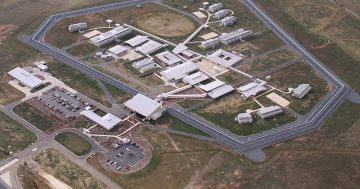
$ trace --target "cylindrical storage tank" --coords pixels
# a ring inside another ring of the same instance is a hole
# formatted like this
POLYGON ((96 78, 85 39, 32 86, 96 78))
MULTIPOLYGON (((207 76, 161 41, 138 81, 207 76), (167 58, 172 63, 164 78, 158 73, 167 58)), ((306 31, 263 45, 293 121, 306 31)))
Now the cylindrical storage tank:
POLYGON ((104 54, 102 56, 101 54, 101 59, 105 59, 103 60, 107 59, 108 55, 104 54))
POLYGON ((102 58, 100 57, 104 54, 101 52, 96 52, 95 56, 98 58, 102 58))

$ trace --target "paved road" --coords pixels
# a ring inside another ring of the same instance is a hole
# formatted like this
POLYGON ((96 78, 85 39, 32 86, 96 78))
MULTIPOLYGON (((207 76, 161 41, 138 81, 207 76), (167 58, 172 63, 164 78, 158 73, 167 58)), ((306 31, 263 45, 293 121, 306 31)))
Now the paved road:
MULTIPOLYGON (((332 87, 332 91, 327 94, 322 101, 318 103, 310 113, 306 115, 306 118, 268 131, 263 132, 247 137, 237 136, 179 107, 175 106, 170 107, 167 111, 172 115, 207 133, 216 139, 221 143, 242 153, 245 153, 250 150, 262 148, 314 130, 322 124, 327 116, 336 109, 339 105, 346 97, 350 90, 350 88, 334 74, 325 67, 290 35, 285 31, 251 0, 244 0, 243 3, 256 15, 277 35, 284 41, 286 45, 293 49, 300 55, 316 70, 317 70, 332 87)), ((22 36, 20 39, 37 49, 50 55, 62 62, 80 71, 100 80, 105 81, 126 92, 133 95, 141 92, 118 80, 98 71, 79 61, 67 53, 48 44, 42 40, 49 28, 57 21, 64 18, 124 7, 142 3, 153 2, 150 0, 144 0, 142 1, 135 1, 119 3, 91 8, 53 15, 47 18, 33 34, 32 36, 22 36)))

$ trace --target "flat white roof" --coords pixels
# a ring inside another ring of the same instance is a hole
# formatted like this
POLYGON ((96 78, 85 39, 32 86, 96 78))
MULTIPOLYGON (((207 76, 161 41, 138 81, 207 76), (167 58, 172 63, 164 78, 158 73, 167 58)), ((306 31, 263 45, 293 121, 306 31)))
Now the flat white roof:
POLYGON ((118 55, 128 50, 127 49, 127 48, 120 45, 117 45, 107 50, 109 51, 109 52, 114 54, 117 55, 118 55))
POLYGON ((207 56, 207 57, 209 60, 221 65, 225 66, 226 67, 230 67, 241 60, 242 60, 242 58, 234 54, 221 49, 219 49, 213 53, 207 56))
POLYGON ((152 40, 150 40, 148 41, 142 45, 136 48, 136 50, 144 54, 148 54, 153 52, 161 48, 163 44, 160 43, 152 40))
POLYGON ((238 88, 237 90, 246 97, 248 98, 249 97, 257 95, 259 92, 264 91, 266 90, 266 86, 265 88, 261 82, 261 84, 255 83, 257 82, 253 82, 238 88))
POLYGON ((214 38, 218 36, 218 34, 214 32, 210 32, 210 33, 205 34, 201 36, 200 37, 205 40, 208 40, 214 38))
POLYGON ((235 89, 232 86, 228 85, 223 85, 214 89, 209 92, 208 91, 208 96, 209 96, 214 99, 222 96, 228 93, 233 91, 235 89))
POLYGON ((183 81, 191 85, 194 85, 201 82, 207 80, 205 79, 209 79, 209 76, 208 76, 204 73, 200 71, 198 72, 197 72, 183 78, 183 81))
POLYGON ((8 72, 9 75, 14 78, 18 80, 25 85, 31 88, 35 88, 39 86, 43 83, 40 79, 27 71, 19 67, 16 68, 8 72))
POLYGON ((179 54, 184 51, 188 49, 188 47, 181 43, 177 45, 172 51, 173 53, 178 54, 179 54))
POLYGON ((39 64, 35 66, 37 67, 41 70, 47 70, 48 68, 48 66, 44 64, 39 64))
POLYGON ((148 37, 147 36, 143 36, 139 35, 137 36, 132 38, 126 41, 125 43, 133 47, 135 47, 144 43, 147 41, 148 41, 148 37))
POLYGON ((94 42, 95 43, 99 43, 105 40, 122 33, 128 30, 132 30, 130 28, 126 28, 122 26, 119 26, 107 32, 103 33, 102 33, 99 35, 91 38, 90 41, 94 42))
POLYGON ((95 122, 96 123, 107 130, 111 130, 113 128, 122 121, 121 119, 110 113, 108 113, 102 117, 95 113, 95 112, 88 110, 84 110, 80 112, 80 114, 95 122))
POLYGON ((277 105, 273 106, 265 107, 259 109, 258 113, 262 114, 262 115, 270 113, 281 110, 283 109, 279 106, 277 105))
POLYGON ((198 69, 199 67, 195 64, 191 62, 185 62, 187 63, 180 64, 170 68, 159 73, 165 78, 165 79, 169 81, 173 79, 176 80, 182 79, 183 78, 187 76, 187 74, 198 69))
POLYGON ((282 107, 285 107, 289 105, 291 103, 288 100, 273 92, 267 95, 266 96, 266 97, 282 107))
POLYGON ((214 80, 216 81, 213 81, 209 83, 204 85, 201 85, 198 87, 205 91, 207 91, 207 92, 219 87, 223 85, 225 85, 225 83, 219 80, 214 80))
POLYGON ((296 95, 300 97, 301 98, 302 98, 311 90, 311 86, 308 84, 301 84, 296 88, 294 89, 293 94, 294 95, 296 95))
POLYGON ((148 117, 155 113, 161 106, 162 105, 158 102, 154 100, 139 93, 131 99, 124 103, 125 106, 135 112, 145 117, 148 117))
POLYGON ((155 56, 164 63, 168 65, 170 65, 178 63, 182 61, 180 58, 171 52, 170 51, 167 51, 160 53, 155 56))

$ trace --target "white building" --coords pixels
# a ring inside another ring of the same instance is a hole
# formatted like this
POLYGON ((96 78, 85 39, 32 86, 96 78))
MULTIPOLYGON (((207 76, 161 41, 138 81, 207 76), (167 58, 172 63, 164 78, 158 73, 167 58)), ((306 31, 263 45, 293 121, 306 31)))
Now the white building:
POLYGON ((158 102, 139 93, 131 99, 124 103, 125 106, 134 112, 135 112, 139 114, 147 119, 151 119, 155 120, 161 116, 164 110, 162 107, 162 104, 158 102))
POLYGON ((103 33, 100 34, 100 35, 90 38, 89 42, 94 45, 98 47, 102 47, 111 43, 117 40, 118 39, 128 35, 132 33, 132 29, 121 26, 119 26, 107 32, 103 33))
POLYGON ((213 4, 208 7, 208 11, 211 13, 214 13, 218 11, 223 8, 223 4, 221 3, 215 3, 217 4, 213 4))
POLYGON ((149 58, 145 58, 145 59, 132 63, 132 67, 133 67, 139 71, 139 72, 143 73, 151 70, 155 68, 156 68, 156 64, 154 60, 149 58))
POLYGON ((313 88, 308 84, 300 84, 297 88, 296 87, 292 93, 292 96, 296 97, 300 99, 301 99, 313 88))
POLYGON ((175 64, 183 62, 182 61, 182 59, 181 59, 177 56, 171 52, 169 51, 165 51, 163 52, 162 52, 156 55, 156 59, 157 57, 160 61, 168 66, 175 64))
POLYGON ((259 109, 259 111, 257 111, 257 114, 263 119, 265 119, 279 114, 283 113, 283 109, 280 106, 276 105, 274 106, 264 107, 259 109))
POLYGON ((236 21, 236 17, 234 16, 228 16, 220 20, 220 25, 226 27, 234 25, 236 21))
POLYGON ((215 99, 233 91, 234 89, 232 86, 228 85, 227 85, 223 82, 219 80, 215 80, 207 84, 203 85, 199 85, 198 87, 203 90, 206 91, 208 96, 214 99, 215 99))
POLYGON ((96 123, 102 127, 107 130, 111 130, 112 129, 122 121, 121 119, 110 113, 108 113, 102 117, 97 114, 94 112, 90 110, 84 110, 79 113, 92 121, 96 123))
POLYGON ((187 84, 194 85, 206 80, 210 77, 201 71, 197 71, 199 72, 196 72, 190 75, 183 78, 182 81, 187 84))
POLYGON ((219 39, 223 44, 228 45, 237 42, 245 40, 247 38, 252 36, 253 35, 253 31, 251 30, 246 30, 242 28, 235 31, 221 35, 220 37, 219 35, 219 39))
POLYGON ((131 46, 132 47, 136 47, 141 45, 145 43, 149 40, 147 36, 143 36, 139 35, 137 36, 132 38, 126 41, 125 44, 127 44, 131 46))
POLYGON ((148 40, 148 41, 135 49, 137 51, 142 53, 146 55, 156 51, 162 48, 163 46, 164 45, 160 43, 152 40, 148 40))
POLYGON ((126 47, 119 45, 117 45, 109 49, 108 50, 109 53, 116 61, 120 59, 120 56, 124 54, 125 52, 126 54, 127 49, 126 47))
POLYGON ((253 122, 253 119, 250 113, 242 113, 238 114, 236 118, 234 119, 240 123, 238 124, 242 124, 251 123, 253 122))
POLYGON ((264 86, 266 83, 266 82, 259 79, 254 82, 247 84, 238 88, 237 89, 238 92, 242 94, 240 95, 245 99, 249 98, 250 97, 255 96, 260 93, 267 90, 268 89, 264 86))
POLYGON ((87 29, 87 23, 78 23, 76 24, 72 24, 68 26, 68 31, 71 32, 77 32, 82 31, 87 29))
POLYGON ((25 70, 19 67, 16 68, 8 72, 9 75, 13 78, 17 80, 22 84, 30 88, 30 89, 34 89, 40 87, 43 83, 43 81, 37 77, 25 70))
POLYGON ((223 9, 221 10, 220 10, 214 13, 213 17, 216 19, 218 19, 218 20, 223 18, 231 14, 231 10, 227 9, 223 9))
POLYGON ((199 67, 195 64, 191 62, 185 62, 187 63, 180 64, 163 71, 160 72, 160 75, 167 81, 176 81, 188 76, 188 74, 197 70, 198 70, 199 67))
POLYGON ((220 44, 220 43, 219 39, 215 38, 216 39, 211 39, 201 42, 201 44, 199 46, 200 48, 205 50, 216 47, 216 46, 220 44))
POLYGON ((215 63, 226 67, 230 67, 239 62, 243 59, 237 55, 226 51, 221 49, 220 49, 207 56, 208 57, 206 58, 215 63))

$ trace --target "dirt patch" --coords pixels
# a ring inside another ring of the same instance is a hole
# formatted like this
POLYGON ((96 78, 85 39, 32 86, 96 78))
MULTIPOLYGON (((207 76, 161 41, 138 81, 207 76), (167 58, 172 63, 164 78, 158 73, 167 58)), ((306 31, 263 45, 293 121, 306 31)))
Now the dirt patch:
POLYGON ((6 39, 6 35, 11 32, 17 29, 18 27, 18 26, 10 24, 5 24, 7 25, 0 25, 0 43, 1 45, 2 41, 6 39))
POLYGON ((195 26, 193 22, 187 18, 183 16, 174 13, 164 12, 151 12, 153 13, 148 13, 138 17, 136 20, 136 24, 141 28, 154 34, 166 37, 179 37, 191 34, 195 29, 195 26))

